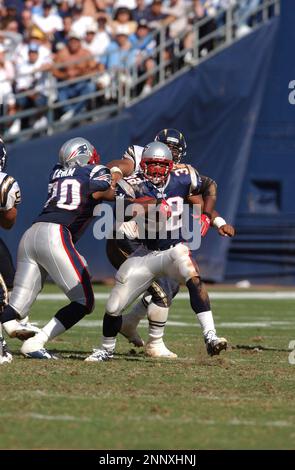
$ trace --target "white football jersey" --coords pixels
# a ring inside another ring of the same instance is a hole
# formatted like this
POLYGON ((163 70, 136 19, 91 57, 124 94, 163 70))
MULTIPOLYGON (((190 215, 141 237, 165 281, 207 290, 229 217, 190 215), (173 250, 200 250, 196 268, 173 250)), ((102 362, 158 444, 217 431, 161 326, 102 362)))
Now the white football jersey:
POLYGON ((133 161, 134 165, 134 173, 140 170, 140 164, 144 147, 136 145, 130 145, 123 155, 122 159, 128 159, 133 161))
POLYGON ((21 194, 19 186, 17 182, 14 178, 10 176, 3 172, 0 172, 0 211, 7 211, 9 210, 21 202, 21 194))
MULTIPOLYGON (((144 147, 136 145, 130 145, 123 155, 122 159, 128 159, 133 161, 134 165, 134 170, 132 175, 140 170, 140 165, 142 154, 144 147)), ((119 227, 118 232, 126 235, 130 239, 135 239, 139 238, 138 228, 135 221, 128 221, 130 222, 125 222, 119 227)))

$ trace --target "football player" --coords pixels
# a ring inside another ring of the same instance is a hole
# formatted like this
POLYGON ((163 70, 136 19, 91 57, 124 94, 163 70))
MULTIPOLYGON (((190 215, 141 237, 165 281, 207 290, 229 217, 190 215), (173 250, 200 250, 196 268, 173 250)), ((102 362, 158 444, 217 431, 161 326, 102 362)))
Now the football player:
MULTIPOLYGON (((0 226, 5 229, 11 229, 16 221, 17 213, 17 206, 21 201, 20 189, 18 184, 13 178, 4 172, 7 162, 7 152, 3 141, 0 137, 0 226)), ((8 300, 8 289, 12 287, 14 273, 14 269, 11 256, 7 247, 4 242, 0 238, 0 310, 2 311, 8 300)), ((12 358, 2 334, 2 329, 0 324, 0 364, 7 362, 11 362, 12 358)))
MULTIPOLYGON (((201 178, 196 174, 185 168, 181 171, 173 170, 173 158, 170 149, 164 144, 160 142, 152 142, 144 148, 141 162, 142 174, 138 173, 133 189, 137 198, 145 196, 160 199, 161 203, 160 210, 170 207, 169 212, 177 216, 167 220, 167 236, 163 237, 158 232, 156 237, 146 237, 142 239, 143 245, 136 250, 121 266, 116 275, 116 283, 110 294, 107 304, 103 324, 103 337, 100 349, 95 349, 91 355, 87 357, 85 361, 101 361, 108 360, 114 352, 116 341, 116 337, 122 326, 122 311, 151 285, 153 281, 162 275, 176 280, 185 282, 189 292, 191 307, 195 312, 201 325, 208 354, 213 355, 218 354, 227 347, 227 339, 217 337, 212 313, 208 296, 202 285, 197 265, 190 256, 190 251, 183 238, 181 231, 183 220, 183 203, 197 193, 202 184, 201 178)), ((157 347, 158 322, 154 321, 150 323, 150 335, 157 347)), ((132 183, 131 177, 128 183, 132 183)))
MULTIPOLYGON (((7 165, 7 152, 5 146, 4 141, 0 138, 0 217, 0 226, 7 230, 11 229, 15 223, 17 216, 17 207, 21 200, 21 195, 19 186, 15 179, 4 172, 7 165)), ((11 255, 6 245, 2 239, 0 239, 0 310, 3 310, 5 304, 7 304, 10 292, 12 290, 15 273, 15 270, 11 255)), ((13 359, 8 350, 7 345, 2 335, 2 329, 0 324, 0 342, 2 345, 3 358, 2 362, 8 362, 13 359)), ((29 323, 27 316, 19 323, 19 329, 36 333, 40 330, 35 326, 29 323)))
MULTIPOLYGON (((169 307, 179 288, 179 284, 174 280, 161 278, 154 281, 144 296, 136 303, 128 314, 124 315, 120 332, 131 342, 136 346, 143 346, 144 344, 136 329, 140 320, 148 316, 151 331, 157 329, 150 334, 146 347, 146 354, 153 357, 161 357, 176 358, 176 354, 170 351, 163 342, 164 329, 168 316, 169 307)), ((200 176, 202 185, 198 188, 199 200, 195 198, 194 203, 202 204, 202 237, 207 233, 210 223, 218 228, 220 235, 227 236, 233 236, 234 229, 213 211, 216 199, 216 184, 210 177, 200 176)), ((122 224, 122 230, 125 234, 124 239, 111 239, 107 241, 107 255, 113 266, 117 269, 129 255, 137 249, 140 244, 136 232, 136 223, 133 221, 122 224)), ((190 165, 181 163, 186 154, 187 146, 183 133, 175 129, 163 129, 156 135, 155 140, 166 144, 172 152, 174 170, 187 171, 193 176, 199 173, 190 165)), ((117 160, 110 163, 112 174, 118 181, 121 177, 120 172, 126 175, 135 175, 137 171, 141 169, 140 165, 143 147, 134 145, 129 147, 123 156, 123 160, 117 160)), ((200 294, 203 298, 207 294, 203 285, 200 294)))
POLYGON ((70 304, 60 309, 38 334, 33 337, 28 333, 22 334, 21 339, 25 339, 21 348, 22 354, 26 357, 42 359, 54 359, 55 357, 45 349, 45 343, 72 327, 86 315, 91 313, 94 307, 94 297, 89 275, 85 261, 75 248, 74 244, 80 237, 91 220, 94 208, 101 198, 101 193, 110 189, 111 179, 110 169, 99 164, 98 156, 93 147, 86 139, 78 137, 66 141, 61 148, 59 154, 59 163, 55 165, 50 176, 48 198, 40 215, 36 218, 35 222, 24 234, 19 244, 16 275, 9 303, 4 309, 0 318, 3 327, 10 337, 20 337, 17 319, 25 317, 43 286, 45 279, 48 273, 53 281, 60 287, 70 300, 70 304))

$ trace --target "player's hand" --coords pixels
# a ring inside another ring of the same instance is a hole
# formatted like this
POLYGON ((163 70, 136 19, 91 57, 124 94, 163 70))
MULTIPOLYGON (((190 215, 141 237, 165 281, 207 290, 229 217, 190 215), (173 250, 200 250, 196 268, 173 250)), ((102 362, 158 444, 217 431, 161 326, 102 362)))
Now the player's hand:
POLYGON ((224 224, 226 225, 221 226, 218 230, 219 235, 227 237, 233 237, 235 234, 235 230, 233 226, 229 224, 224 224))
POLYGON ((111 175, 112 179, 112 183, 111 184, 113 188, 115 188, 118 181, 120 181, 123 177, 122 173, 120 172, 112 172, 111 175))
POLYGON ((207 214, 202 214, 201 217, 201 236, 204 237, 207 233, 210 227, 210 219, 207 214))
POLYGON ((158 205, 159 209, 159 213, 164 216, 168 219, 171 217, 172 213, 172 209, 168 202, 164 199, 163 199, 159 201, 157 205, 158 205))

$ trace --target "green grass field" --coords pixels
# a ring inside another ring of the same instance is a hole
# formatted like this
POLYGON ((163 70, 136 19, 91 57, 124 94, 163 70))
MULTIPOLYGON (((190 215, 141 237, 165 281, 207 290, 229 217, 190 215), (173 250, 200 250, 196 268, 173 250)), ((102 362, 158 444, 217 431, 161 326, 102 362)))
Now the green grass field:
MULTIPOLYGON (((134 354, 125 339, 120 337, 116 356, 113 361, 98 364, 82 362, 84 358, 99 341, 105 300, 97 300, 95 312, 79 325, 49 345, 48 349, 58 351, 61 361, 41 361, 24 359, 18 353, 19 342, 15 340, 8 343, 15 354, 12 364, 0 367, 0 449, 279 449, 295 449, 295 366, 288 363, 288 345, 295 337, 295 300, 239 300, 227 299, 211 301, 219 334, 228 338, 233 347, 216 359, 207 357, 201 334, 187 300, 176 300, 170 314, 170 323, 166 329, 166 345, 180 356, 175 360, 154 360, 146 358, 140 350, 134 354), (236 348, 236 345, 253 346, 252 349, 236 348)), ((38 300, 32 310, 31 319, 42 326, 65 301, 38 300)), ((48 286, 44 292, 57 292, 54 287, 48 286)), ((146 337, 146 324, 139 330, 146 337)), ((107 288, 96 288, 97 292, 106 292, 107 288)))

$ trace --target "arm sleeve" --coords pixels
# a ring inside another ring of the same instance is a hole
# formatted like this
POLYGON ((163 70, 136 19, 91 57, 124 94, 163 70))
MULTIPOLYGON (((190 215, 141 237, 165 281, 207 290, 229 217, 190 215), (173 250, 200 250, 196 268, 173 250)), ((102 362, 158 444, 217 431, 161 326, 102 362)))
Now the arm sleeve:
POLYGON ((21 202, 21 194, 20 189, 18 184, 13 177, 7 175, 3 180, 1 184, 0 191, 0 211, 7 211, 9 210, 21 202))
POLYGON ((90 192, 91 194, 98 191, 104 191, 108 189, 111 185, 111 174, 110 169, 102 165, 97 165, 99 166, 95 166, 91 172, 90 176, 89 183, 90 192))

